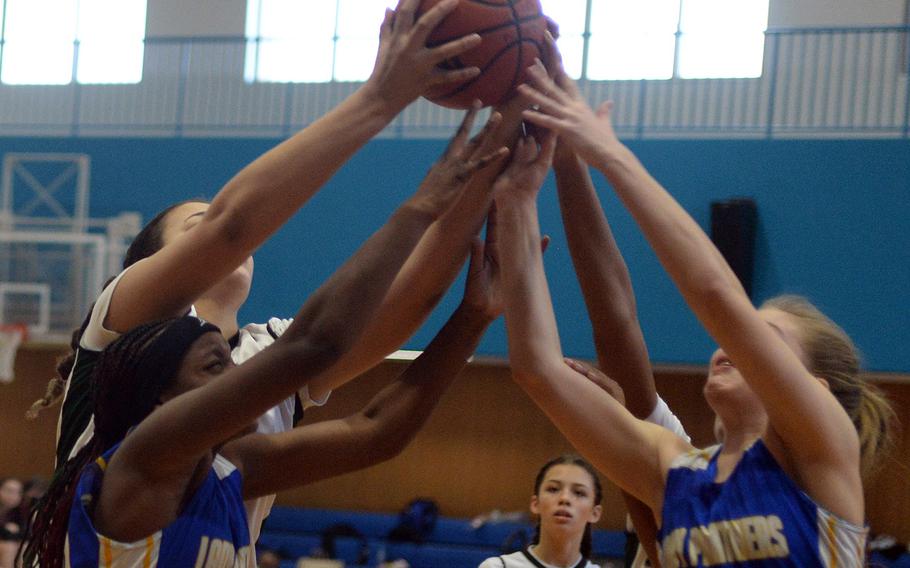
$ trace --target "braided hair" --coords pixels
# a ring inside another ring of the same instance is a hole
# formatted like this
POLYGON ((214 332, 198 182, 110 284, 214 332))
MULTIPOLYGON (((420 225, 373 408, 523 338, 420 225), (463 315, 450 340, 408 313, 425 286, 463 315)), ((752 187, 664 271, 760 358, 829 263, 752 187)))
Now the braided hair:
POLYGON ((123 439, 129 430, 147 417, 159 403, 161 394, 170 386, 188 349, 201 334, 219 329, 190 315, 139 325, 103 349, 93 371, 92 380, 93 409, 95 426, 93 437, 78 453, 59 467, 46 493, 36 506, 25 536, 25 543, 20 553, 25 567, 59 568, 64 564, 63 551, 74 494, 83 468, 123 439))
MULTIPOLYGON (((577 454, 564 454, 547 462, 539 471, 534 481, 534 495, 538 495, 547 473, 553 467, 559 465, 574 465, 580 467, 588 472, 591 478, 594 489, 594 504, 598 505, 602 503, 603 493, 597 470, 586 460, 577 454)), ((592 551, 592 523, 587 523, 580 546, 580 551, 583 557, 587 559, 591 557, 592 551)), ((541 524, 538 518, 531 544, 539 544, 541 533, 541 524)))
MULTIPOLYGON (((52 406, 61 400, 76 360, 76 355, 82 337, 91 319, 92 305, 81 326, 72 332, 70 344, 70 352, 58 361, 55 376, 48 383, 44 397, 34 402, 26 413, 26 417, 31 420, 36 418, 42 410, 52 406)), ((126 252, 122 267, 126 269, 142 259, 152 256, 164 246, 163 237, 164 221, 170 212, 186 203, 209 203, 201 199, 191 199, 172 204, 157 214, 136 236, 132 241, 126 252)), ((71 423, 61 424, 61 439, 69 439, 68 433, 71 429, 80 427, 85 420, 76 420, 71 423)), ((102 287, 102 291, 114 280, 113 276, 102 287)))

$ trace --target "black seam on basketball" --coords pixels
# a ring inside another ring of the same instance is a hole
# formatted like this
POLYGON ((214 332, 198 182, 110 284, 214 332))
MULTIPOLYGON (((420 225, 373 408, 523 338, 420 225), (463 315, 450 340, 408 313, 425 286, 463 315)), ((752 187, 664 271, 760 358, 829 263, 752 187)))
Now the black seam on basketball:
MULTIPOLYGON (((498 52, 490 58, 487 65, 483 67, 477 77, 460 85, 452 90, 442 95, 434 96, 433 99, 441 101, 453 97, 469 88, 482 77, 485 72, 504 54, 518 44, 519 54, 523 43, 532 43, 539 47, 538 42, 529 38, 511 43, 498 52)), ((515 82, 517 78, 517 71, 511 83, 510 90, 516 86, 515 82)), ((517 63, 518 71, 520 71, 521 59, 517 59, 517 63)))
MULTIPOLYGON (((489 33, 513 26, 520 26, 528 22, 536 20, 543 17, 543 13, 537 13, 537 14, 517 19, 490 27, 472 32, 482 36, 489 33)), ((453 36, 442 39, 437 39, 433 41, 428 41, 426 45, 430 48, 436 47, 462 37, 463 36, 453 36)))
POLYGON ((510 84, 510 89, 515 88, 521 72, 521 67, 523 60, 523 42, 522 23, 515 7, 514 1, 510 0, 509 6, 513 14, 513 20, 515 24, 518 42, 518 51, 516 64, 510 84))

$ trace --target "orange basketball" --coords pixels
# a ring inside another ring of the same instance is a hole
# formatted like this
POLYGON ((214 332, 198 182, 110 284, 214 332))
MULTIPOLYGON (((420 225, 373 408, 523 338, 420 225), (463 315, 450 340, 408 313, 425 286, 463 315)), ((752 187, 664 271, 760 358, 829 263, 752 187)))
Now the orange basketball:
MULTIPOLYGON (((438 88, 427 95, 429 100, 446 107, 464 109, 469 108, 474 99, 480 99, 485 106, 496 105, 504 101, 518 85, 525 81, 526 70, 536 58, 543 59, 545 36, 547 25, 539 0, 460 0, 456 8, 441 22, 428 39, 427 46, 437 46, 471 33, 478 33, 482 39, 481 45, 444 62, 439 67, 450 69, 477 66, 482 72, 476 77, 463 83, 438 88)), ((418 11, 421 15, 442 0, 423 0, 418 11)))

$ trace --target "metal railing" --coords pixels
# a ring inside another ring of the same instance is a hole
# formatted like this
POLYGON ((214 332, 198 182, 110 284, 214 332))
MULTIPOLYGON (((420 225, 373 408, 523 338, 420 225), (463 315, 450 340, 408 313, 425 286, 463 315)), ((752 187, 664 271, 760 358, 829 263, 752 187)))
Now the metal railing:
MULTIPOLYGON (((630 81, 585 81, 580 85, 592 104, 609 98, 615 101, 614 122, 621 135, 634 138, 742 137, 769 138, 803 136, 826 137, 905 137, 910 136, 910 98, 907 45, 910 26, 883 26, 879 27, 772 29, 766 33, 763 74, 757 78, 640 80, 630 81)), ((73 83, 56 86, 0 85, 0 136, 250 136, 283 137, 312 122, 356 89, 360 83, 246 83, 242 77, 247 40, 240 38, 148 38, 146 44, 142 82, 130 85, 93 85, 73 83)), ((413 104, 385 130, 383 137, 428 138, 448 136, 460 119, 460 113, 421 100, 413 104)))

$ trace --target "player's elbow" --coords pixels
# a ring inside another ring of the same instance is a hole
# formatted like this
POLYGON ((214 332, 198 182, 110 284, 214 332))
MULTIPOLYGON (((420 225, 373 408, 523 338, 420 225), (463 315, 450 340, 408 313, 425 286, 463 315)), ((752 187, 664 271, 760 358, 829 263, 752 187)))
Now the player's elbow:
POLYGON ((388 424, 380 418, 374 419, 361 416, 361 427, 366 449, 364 453, 370 465, 377 464, 394 458, 401 454, 415 436, 417 428, 411 428, 403 424, 388 424))

